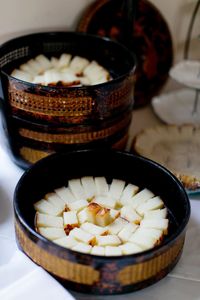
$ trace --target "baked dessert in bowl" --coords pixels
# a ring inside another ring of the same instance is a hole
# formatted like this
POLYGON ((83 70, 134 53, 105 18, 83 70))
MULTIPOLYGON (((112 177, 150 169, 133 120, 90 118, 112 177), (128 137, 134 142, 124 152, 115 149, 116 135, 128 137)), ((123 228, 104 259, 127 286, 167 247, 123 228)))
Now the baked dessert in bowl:
POLYGON ((14 203, 16 236, 19 247, 34 261, 53 275, 65 286, 80 292, 103 294, 112 294, 128 292, 143 288, 161 279, 175 266, 181 255, 185 237, 185 232, 190 213, 189 201, 184 189, 174 175, 156 163, 129 153, 110 150, 94 150, 90 149, 52 155, 38 162, 27 171, 20 180, 15 190, 14 203), (69 201, 69 191, 77 196, 83 186, 90 186, 87 201, 83 199, 70 202, 64 212, 64 224, 61 217, 63 212, 61 195, 65 195, 67 189, 69 201), (105 197, 94 198, 91 191, 94 181, 97 191, 102 190, 106 185, 113 201, 105 197), (136 213, 130 210, 131 201, 128 196, 133 197, 134 192, 128 193, 130 185, 139 187, 135 196, 140 195, 135 201, 136 213), (142 236, 149 241, 155 241, 147 248, 142 236), (116 197, 126 202, 125 206, 117 204, 116 197), (159 196, 161 200, 155 208, 155 199, 154 195, 159 196), (128 227, 119 228, 118 223, 127 222, 128 227), (161 222, 154 218, 156 214, 162 214, 161 222), (141 217, 146 212, 151 215, 150 219, 141 217), (76 243, 69 247, 69 240, 76 243), (103 177, 107 185, 100 183, 103 177), (166 233, 158 236, 159 230, 166 233), (147 195, 145 199, 141 197, 141 193, 147 195), (144 235, 152 229, 150 236, 144 235), (53 209, 49 216, 46 212, 53 209), (121 191, 121 197, 115 195, 121 191), (59 208, 53 205, 59 202, 59 208), (53 191, 57 192, 57 200, 53 191), (96 221, 91 222, 90 216, 96 221), (126 208, 128 201, 129 212, 126 208), (160 208, 159 213, 154 212, 160 208), (91 209, 91 204, 96 207, 91 209), (78 221, 74 218, 78 215, 78 221), (119 222, 119 218, 124 219, 119 222))
POLYGON ((126 145, 128 129, 131 120, 133 103, 134 74, 136 62, 134 54, 122 45, 109 39, 82 33, 68 32, 50 32, 33 34, 14 39, 1 46, 0 51, 1 85, 1 100, 3 107, 3 126, 9 138, 9 143, 14 160, 21 166, 25 168, 39 159, 52 153, 84 148, 104 146, 122 148, 126 145))

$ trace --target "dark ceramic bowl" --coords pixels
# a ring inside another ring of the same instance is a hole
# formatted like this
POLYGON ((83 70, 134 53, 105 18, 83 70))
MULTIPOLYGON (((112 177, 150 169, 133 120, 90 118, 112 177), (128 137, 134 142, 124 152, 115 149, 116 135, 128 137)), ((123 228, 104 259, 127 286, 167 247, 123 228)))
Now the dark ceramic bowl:
POLYGON ((128 128, 131 120, 131 113, 133 105, 133 94, 135 63, 135 57, 129 50, 122 45, 107 38, 102 38, 84 33, 66 32, 56 32, 54 33, 38 33, 16 38, 2 45, 0 49, 0 93, 3 115, 3 125, 8 136, 11 150, 15 161, 22 167, 26 167, 39 159, 51 153, 59 151, 67 151, 71 149, 92 148, 102 146, 123 148, 126 144, 128 128), (87 58, 91 61, 96 60, 109 71, 113 79, 108 82, 91 86, 75 87, 48 87, 36 84, 29 83, 10 77, 12 70, 39 54, 43 54, 48 57, 59 56, 66 52, 74 55, 78 55, 87 58))
POLYGON ((14 198, 15 221, 16 237, 19 248, 23 251, 35 262, 44 268, 68 288, 81 292, 100 294, 114 294, 134 291, 143 288, 156 282, 165 276, 177 263, 181 255, 184 243, 186 226, 188 222, 190 214, 190 206, 188 198, 182 185, 170 172, 155 162, 124 152, 119 152, 112 150, 107 151, 103 150, 80 150, 82 151, 70 152, 63 154, 54 154, 38 162, 29 169, 21 178, 16 188, 14 198), (34 218, 35 212, 33 207, 33 203, 42 198, 43 195, 58 187, 65 185, 70 178, 79 178, 86 175, 91 176, 105 176, 109 182, 114 178, 118 178, 130 183, 133 183, 139 186, 148 188, 157 195, 160 195, 168 209, 170 222, 169 233, 166 237, 161 245, 140 254, 115 257, 109 257, 93 256, 89 254, 83 254, 61 247, 43 237, 34 230, 34 218))

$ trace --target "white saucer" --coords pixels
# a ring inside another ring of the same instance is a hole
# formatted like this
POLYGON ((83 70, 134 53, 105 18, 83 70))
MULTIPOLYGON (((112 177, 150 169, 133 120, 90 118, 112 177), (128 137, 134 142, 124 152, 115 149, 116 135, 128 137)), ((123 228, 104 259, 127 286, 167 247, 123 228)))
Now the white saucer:
POLYGON ((173 67, 171 69, 169 73, 170 76, 175 80, 180 83, 181 83, 186 86, 191 88, 200 89, 200 61, 190 60, 184 60, 180 62, 173 67))
POLYGON ((161 95, 153 98, 152 101, 152 106, 157 116, 163 121, 168 124, 181 125, 185 124, 189 124, 200 125, 200 94, 199 97, 199 102, 195 113, 191 113, 193 112, 194 103, 196 94, 196 90, 185 88, 183 89, 177 90, 172 92, 161 95))

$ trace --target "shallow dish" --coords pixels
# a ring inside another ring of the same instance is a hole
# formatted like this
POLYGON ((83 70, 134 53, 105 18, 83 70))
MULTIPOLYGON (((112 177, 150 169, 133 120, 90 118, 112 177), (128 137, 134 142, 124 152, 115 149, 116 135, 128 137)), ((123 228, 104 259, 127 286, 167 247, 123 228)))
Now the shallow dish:
POLYGON ((188 88, 179 89, 165 94, 162 94, 153 98, 151 103, 154 111, 157 116, 163 121, 168 124, 175 125, 180 125, 189 124, 200 125, 200 109, 198 103, 195 113, 194 110, 194 104, 196 96, 196 91, 192 89, 188 88))
POLYGON ((172 67, 169 73, 169 74, 173 79, 182 84, 190 88, 199 89, 200 85, 200 63, 199 61, 191 60, 183 60, 172 67))
POLYGON ((111 147, 117 144, 126 145, 128 129, 132 115, 135 62, 135 57, 129 50, 122 45, 107 38, 102 38, 84 33, 66 32, 49 32, 32 34, 11 40, 1 46, 0 51, 1 85, 0 91, 3 115, 3 127, 8 138, 11 151, 15 162, 25 168, 40 158, 53 152, 69 150, 73 144, 75 149, 85 147, 97 147, 101 145, 111 147), (95 60, 109 71, 113 80, 103 83, 90 86, 74 87, 66 87, 44 86, 23 81, 9 75, 13 70, 37 55, 42 54, 49 58, 53 56, 58 57, 64 53, 69 53, 73 56, 82 56, 90 61, 95 60), (34 124, 38 125, 37 131, 34 124), (21 120, 20 124, 16 119, 21 120))
POLYGON ((16 188, 14 199, 15 221, 16 236, 19 247, 35 262, 40 265, 58 279, 62 284, 68 288, 81 292, 101 294, 113 294, 129 292, 143 288, 154 283, 164 277, 173 268, 180 258, 184 242, 186 225, 187 225, 190 213, 190 207, 188 198, 183 187, 177 179, 168 171, 156 163, 141 157, 135 156, 129 153, 113 151, 97 150, 81 150, 83 151, 70 152, 63 154, 54 154, 38 162, 27 171, 20 180, 16 188), (136 185, 150 189, 155 195, 160 195, 168 209, 170 222, 169 233, 161 245, 139 254, 114 257, 104 257, 81 253, 66 249, 51 242, 36 232, 34 228, 34 220, 35 212, 33 204, 45 194, 53 189, 65 185, 68 180, 72 178, 79 178, 83 176, 105 176, 110 182, 114 177, 136 185))
POLYGON ((165 126, 158 126, 146 129, 137 135, 133 142, 132 149, 138 154, 153 160, 161 164, 173 172, 180 180, 188 191, 194 191, 200 189, 200 171, 199 173, 200 165, 199 155, 200 147, 200 129, 191 125, 175 126, 171 125, 165 126))

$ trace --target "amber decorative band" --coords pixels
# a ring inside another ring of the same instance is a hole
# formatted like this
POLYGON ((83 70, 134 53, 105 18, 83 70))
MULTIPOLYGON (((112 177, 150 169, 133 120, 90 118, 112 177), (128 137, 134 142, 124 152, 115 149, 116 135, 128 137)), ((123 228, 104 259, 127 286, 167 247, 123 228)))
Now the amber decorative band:
POLYGON ((177 240, 174 245, 170 247, 164 252, 156 257, 153 258, 147 261, 132 265, 128 266, 127 266, 118 273, 118 281, 123 285, 128 285, 133 284, 144 281, 148 279, 152 278, 158 274, 163 270, 164 270, 174 262, 177 258, 181 252, 183 247, 185 237, 183 237, 178 240, 177 240))
POLYGON ((34 163, 43 158, 53 153, 54 152, 48 152, 37 150, 27 147, 21 147, 20 150, 20 154, 23 159, 30 163, 34 163))
MULTIPOLYGON (((20 150, 20 154, 23 159, 32 164, 45 157, 55 152, 47 152, 27 147, 21 147, 20 150)), ((125 148, 128 138, 128 134, 126 134, 126 135, 122 137, 123 138, 117 141, 117 142, 112 145, 112 148, 121 150, 125 148)))
MULTIPOLYGON (((59 96, 59 95, 50 96, 49 94, 41 95, 27 92, 18 88, 12 83, 10 83, 9 88, 9 101, 11 105, 14 109, 19 109, 31 113, 38 113, 42 115, 54 116, 71 117, 87 116, 93 113, 98 112, 98 106, 95 99, 94 99, 89 95, 78 90, 74 95, 71 91, 66 95, 59 96)), ((129 104, 132 100, 130 95, 130 86, 131 82, 127 82, 121 87, 107 93, 99 91, 99 96, 97 90, 97 95, 101 98, 103 107, 103 110, 110 111, 115 108, 125 105, 129 104)))
POLYGON ((35 262, 51 273, 63 279, 72 281, 78 283, 84 284, 91 285, 99 280, 99 271, 95 270, 90 266, 82 265, 83 264, 74 263, 69 260, 64 259, 56 256, 48 252, 40 247, 29 238, 21 228, 21 227, 16 220, 15 225, 16 234, 19 244, 25 253, 35 262))
POLYGON ((24 128, 20 128, 19 130, 19 134, 24 137, 30 139, 38 141, 46 142, 51 143, 72 144, 85 143, 105 138, 110 136, 121 130, 128 125, 130 121, 130 117, 129 117, 122 120, 118 123, 108 128, 103 129, 101 130, 90 132, 77 133, 71 134, 72 133, 59 134, 45 133, 31 130, 24 128))
MULTIPOLYGON (((30 163, 34 163, 43 158, 55 152, 48 152, 42 151, 27 147, 21 147, 20 150, 20 154, 23 159, 30 163)), ((121 150, 125 148, 128 138, 128 134, 126 134, 126 135, 121 138, 123 139, 118 140, 114 145, 113 143, 112 148, 121 150)))

